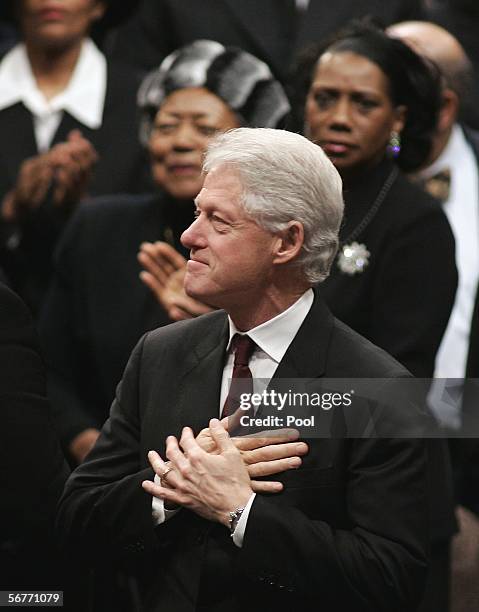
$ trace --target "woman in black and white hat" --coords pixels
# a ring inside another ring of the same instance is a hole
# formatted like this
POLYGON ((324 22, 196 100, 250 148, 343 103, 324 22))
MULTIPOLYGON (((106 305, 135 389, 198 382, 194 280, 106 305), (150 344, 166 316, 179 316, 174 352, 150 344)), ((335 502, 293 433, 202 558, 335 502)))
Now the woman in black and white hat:
POLYGON ((194 199, 202 187, 202 156, 211 137, 216 133, 241 126, 277 127, 290 109, 286 96, 266 65, 248 53, 210 41, 196 41, 167 57, 158 69, 146 77, 139 91, 139 105, 142 115, 141 138, 149 150, 153 178, 158 188, 157 193, 144 196, 111 196, 81 206, 66 232, 58 250, 57 267, 52 290, 46 303, 41 331, 52 378, 51 397, 63 443, 75 461, 81 461, 93 443, 105 418, 117 384, 132 348, 145 331, 184 316, 194 316, 204 311, 205 307, 182 295, 181 270, 186 253, 180 243, 180 235, 193 219, 194 199), (182 308, 175 311, 174 301, 182 298, 182 308))

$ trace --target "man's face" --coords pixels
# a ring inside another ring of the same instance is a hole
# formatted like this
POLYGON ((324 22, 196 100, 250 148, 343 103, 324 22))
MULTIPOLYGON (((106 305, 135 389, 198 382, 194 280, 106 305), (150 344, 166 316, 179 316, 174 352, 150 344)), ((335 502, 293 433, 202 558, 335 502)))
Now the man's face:
POLYGON ((184 246, 190 249, 190 258, 188 262, 184 285, 187 294, 212 306, 223 308, 229 312, 257 302, 266 291, 272 279, 274 267, 275 250, 280 242, 280 238, 261 228, 244 210, 240 204, 242 189, 238 174, 223 165, 214 169, 207 175, 202 189, 196 199, 197 208, 196 219, 190 227, 183 233, 181 240, 184 246))

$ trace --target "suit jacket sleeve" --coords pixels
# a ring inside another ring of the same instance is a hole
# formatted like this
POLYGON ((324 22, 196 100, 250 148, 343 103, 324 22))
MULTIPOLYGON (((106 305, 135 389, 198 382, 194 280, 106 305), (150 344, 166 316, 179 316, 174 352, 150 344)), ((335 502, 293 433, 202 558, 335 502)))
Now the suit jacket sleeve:
MULTIPOLYGON (((153 480, 154 474, 147 461, 146 454, 140 447, 140 410, 139 406, 140 384, 140 364, 144 341, 143 337, 131 356, 111 410, 110 417, 105 424, 98 442, 88 457, 88 461, 79 466, 72 474, 66 485, 57 516, 57 524, 62 547, 66 552, 83 553, 88 557, 95 551, 96 562, 105 556, 126 565, 138 563, 139 559, 146 557, 159 547, 152 518, 151 496, 143 491, 141 484, 144 479, 153 480)), ((158 528, 164 534, 168 532, 168 523, 158 528)))

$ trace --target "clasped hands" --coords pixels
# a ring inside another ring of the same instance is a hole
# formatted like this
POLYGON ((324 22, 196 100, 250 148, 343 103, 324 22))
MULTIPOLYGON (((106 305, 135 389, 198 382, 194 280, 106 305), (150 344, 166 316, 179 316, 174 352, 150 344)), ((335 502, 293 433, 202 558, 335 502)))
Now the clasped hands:
POLYGON ((20 167, 15 185, 4 197, 1 208, 2 218, 8 222, 19 221, 28 213, 40 207, 47 196, 49 189, 52 188, 51 196, 54 207, 65 209, 74 205, 85 195, 98 156, 92 144, 84 138, 79 130, 73 130, 69 133, 66 141, 55 145, 48 151, 25 160, 20 167))
POLYGON ((186 295, 183 286, 187 260, 170 245, 166 242, 158 241, 154 243, 145 242, 141 244, 138 256, 138 260, 144 268, 140 275, 141 280, 148 286, 173 321, 193 318, 211 311, 210 307, 186 295))
POLYGON ((301 466, 301 456, 308 452, 306 443, 297 441, 299 434, 294 430, 285 430, 274 432, 266 432, 261 436, 230 438, 227 429, 227 420, 211 419, 209 428, 202 430, 195 439, 192 430, 187 427, 183 429, 180 440, 173 436, 167 437, 166 452, 167 464, 155 450, 148 453, 149 461, 155 472, 162 479, 160 485, 146 479, 142 484, 144 490, 172 506, 186 507, 206 519, 229 525, 229 512, 245 505, 253 492, 268 493, 280 492, 284 486, 280 482, 255 480, 259 477, 268 476, 301 466))

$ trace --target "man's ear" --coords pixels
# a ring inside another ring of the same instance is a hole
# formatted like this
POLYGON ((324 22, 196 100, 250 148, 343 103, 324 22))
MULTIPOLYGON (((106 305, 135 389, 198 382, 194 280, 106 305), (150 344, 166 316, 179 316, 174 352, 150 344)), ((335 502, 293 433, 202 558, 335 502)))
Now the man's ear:
POLYGON ((439 113, 438 126, 438 132, 447 132, 455 122, 456 122, 459 110, 459 100, 457 95, 453 90, 445 88, 441 95, 441 108, 439 113))
POLYGON ((285 229, 277 233, 277 242, 274 255, 273 263, 282 264, 290 262, 298 256, 304 243, 304 226, 298 221, 290 221, 285 229))

